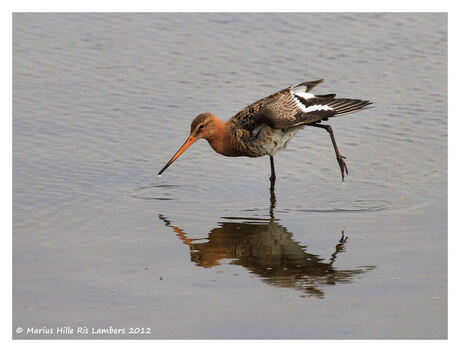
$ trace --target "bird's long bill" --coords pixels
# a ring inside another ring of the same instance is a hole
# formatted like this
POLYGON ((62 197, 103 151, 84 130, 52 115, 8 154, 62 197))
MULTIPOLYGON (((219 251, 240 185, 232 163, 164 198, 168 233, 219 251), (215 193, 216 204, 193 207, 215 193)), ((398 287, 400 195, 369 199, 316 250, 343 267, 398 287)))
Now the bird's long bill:
POLYGON ((161 175, 171 164, 195 142, 196 142, 197 139, 191 136, 189 136, 189 137, 185 143, 183 145, 171 159, 162 169, 158 174, 159 175, 161 175))

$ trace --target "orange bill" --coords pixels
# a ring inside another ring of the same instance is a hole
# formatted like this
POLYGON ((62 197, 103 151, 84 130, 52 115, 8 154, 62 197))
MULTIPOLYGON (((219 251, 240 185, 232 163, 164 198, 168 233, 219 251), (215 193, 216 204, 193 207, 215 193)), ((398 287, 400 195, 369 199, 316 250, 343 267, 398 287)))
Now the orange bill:
POLYGON ((171 164, 195 142, 196 142, 197 139, 191 136, 189 136, 189 137, 187 140, 174 156, 171 159, 162 169, 158 174, 159 175, 161 175, 171 164))

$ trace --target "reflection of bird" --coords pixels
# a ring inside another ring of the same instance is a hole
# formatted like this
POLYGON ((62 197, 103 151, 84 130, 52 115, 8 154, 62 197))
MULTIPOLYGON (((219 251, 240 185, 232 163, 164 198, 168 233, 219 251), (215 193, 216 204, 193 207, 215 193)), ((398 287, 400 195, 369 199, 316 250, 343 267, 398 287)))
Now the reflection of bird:
POLYGON ((274 220, 258 222, 223 222, 209 232, 206 242, 197 243, 197 240, 192 239, 180 228, 174 225, 164 216, 160 215, 166 226, 171 227, 184 244, 189 246, 192 260, 197 266, 210 267, 221 265, 221 261, 225 259, 233 260, 230 264, 241 265, 264 279, 267 283, 282 287, 290 287, 302 290, 308 294, 322 298, 324 294, 320 287, 326 285, 351 282, 353 277, 371 269, 374 267, 365 267, 349 270, 337 270, 333 265, 338 253, 342 252, 347 239, 343 234, 328 263, 318 255, 306 252, 306 247, 293 240, 292 234, 274 220))
POLYGON ((325 129, 330 135, 341 172, 343 181, 344 171, 348 173, 344 157, 339 152, 332 129, 329 125, 319 124, 323 120, 327 120, 331 117, 338 116, 361 110, 367 107, 372 102, 355 99, 335 98, 335 94, 315 95, 308 92, 324 80, 305 82, 287 88, 257 101, 243 109, 225 123, 211 113, 204 113, 197 116, 191 124, 191 134, 184 144, 159 173, 160 175, 188 148, 198 139, 205 138, 216 152, 226 156, 237 156, 258 157, 266 155, 270 155, 271 175, 271 188, 273 188, 276 177, 275 173, 273 156, 279 151, 284 148, 297 131, 306 125, 325 129))

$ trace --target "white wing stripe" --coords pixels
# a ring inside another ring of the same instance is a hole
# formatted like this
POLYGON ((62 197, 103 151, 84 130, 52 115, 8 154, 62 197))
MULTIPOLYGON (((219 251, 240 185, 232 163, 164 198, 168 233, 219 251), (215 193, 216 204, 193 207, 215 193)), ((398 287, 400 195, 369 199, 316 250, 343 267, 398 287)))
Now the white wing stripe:
POLYGON ((296 87, 291 90, 291 94, 298 107, 304 112, 308 112, 307 107, 297 98, 302 98, 306 100, 310 99, 315 97, 315 95, 308 93, 305 92, 306 87, 302 86, 298 86, 300 87, 296 87))
POLYGON ((299 86, 291 89, 291 93, 294 100, 299 108, 305 113, 317 111, 321 111, 334 110, 333 108, 327 105, 323 105, 317 104, 306 107, 298 98, 302 98, 306 100, 307 101, 310 99, 315 98, 315 94, 307 93, 306 91, 306 87, 304 86, 299 86))
POLYGON ((327 105, 322 105, 318 104, 314 105, 311 105, 307 107, 298 99, 298 97, 302 98, 306 100, 313 98, 315 98, 315 95, 311 94, 312 93, 300 92, 295 90, 297 88, 293 89, 292 96, 298 107, 305 113, 326 110, 324 111, 330 110, 334 110, 333 108, 327 105))
POLYGON ((307 100, 315 97, 316 96, 310 93, 302 92, 295 92, 294 94, 297 96, 301 97, 307 100))
POLYGON ((328 110, 332 110, 334 109, 326 105, 312 105, 310 106, 304 110, 302 109, 305 113, 316 111, 328 110))
MULTIPOLYGON (((305 107, 295 95, 293 95, 293 98, 299 108, 304 112, 306 112, 307 108, 305 107)), ((294 117, 293 118, 294 120, 294 117)))

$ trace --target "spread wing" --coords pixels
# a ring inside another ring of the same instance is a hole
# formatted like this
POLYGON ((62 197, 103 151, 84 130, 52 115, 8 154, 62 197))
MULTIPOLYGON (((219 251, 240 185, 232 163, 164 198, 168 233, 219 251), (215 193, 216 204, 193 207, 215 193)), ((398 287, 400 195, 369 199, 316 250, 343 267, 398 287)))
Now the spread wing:
POLYGON ((310 93, 311 89, 323 81, 322 79, 317 81, 304 82, 282 90, 268 97, 259 100, 244 109, 234 116, 231 120, 233 124, 236 128, 251 131, 257 126, 264 123, 275 129, 281 129, 314 123, 332 117, 354 112, 365 108, 372 104, 371 102, 357 99, 339 98, 335 98, 335 94, 317 95, 310 93))
POLYGON ((335 94, 319 95, 314 95, 308 92, 303 85, 298 85, 290 88, 290 94, 287 94, 281 99, 276 100, 266 105, 260 112, 259 122, 264 123, 275 129, 280 129, 287 128, 314 123, 332 117, 354 112, 368 107, 372 103, 364 100, 343 98, 335 98, 335 94))
POLYGON ((266 109, 270 109, 270 107, 275 107, 274 103, 280 109, 284 109, 286 114, 296 109, 295 101, 292 98, 292 90, 299 86, 305 92, 307 93, 324 80, 320 80, 303 82, 297 85, 283 89, 269 96, 258 100, 240 111, 230 119, 230 123, 237 129, 242 129, 252 131, 255 127, 261 123, 261 119, 265 115, 266 109))

